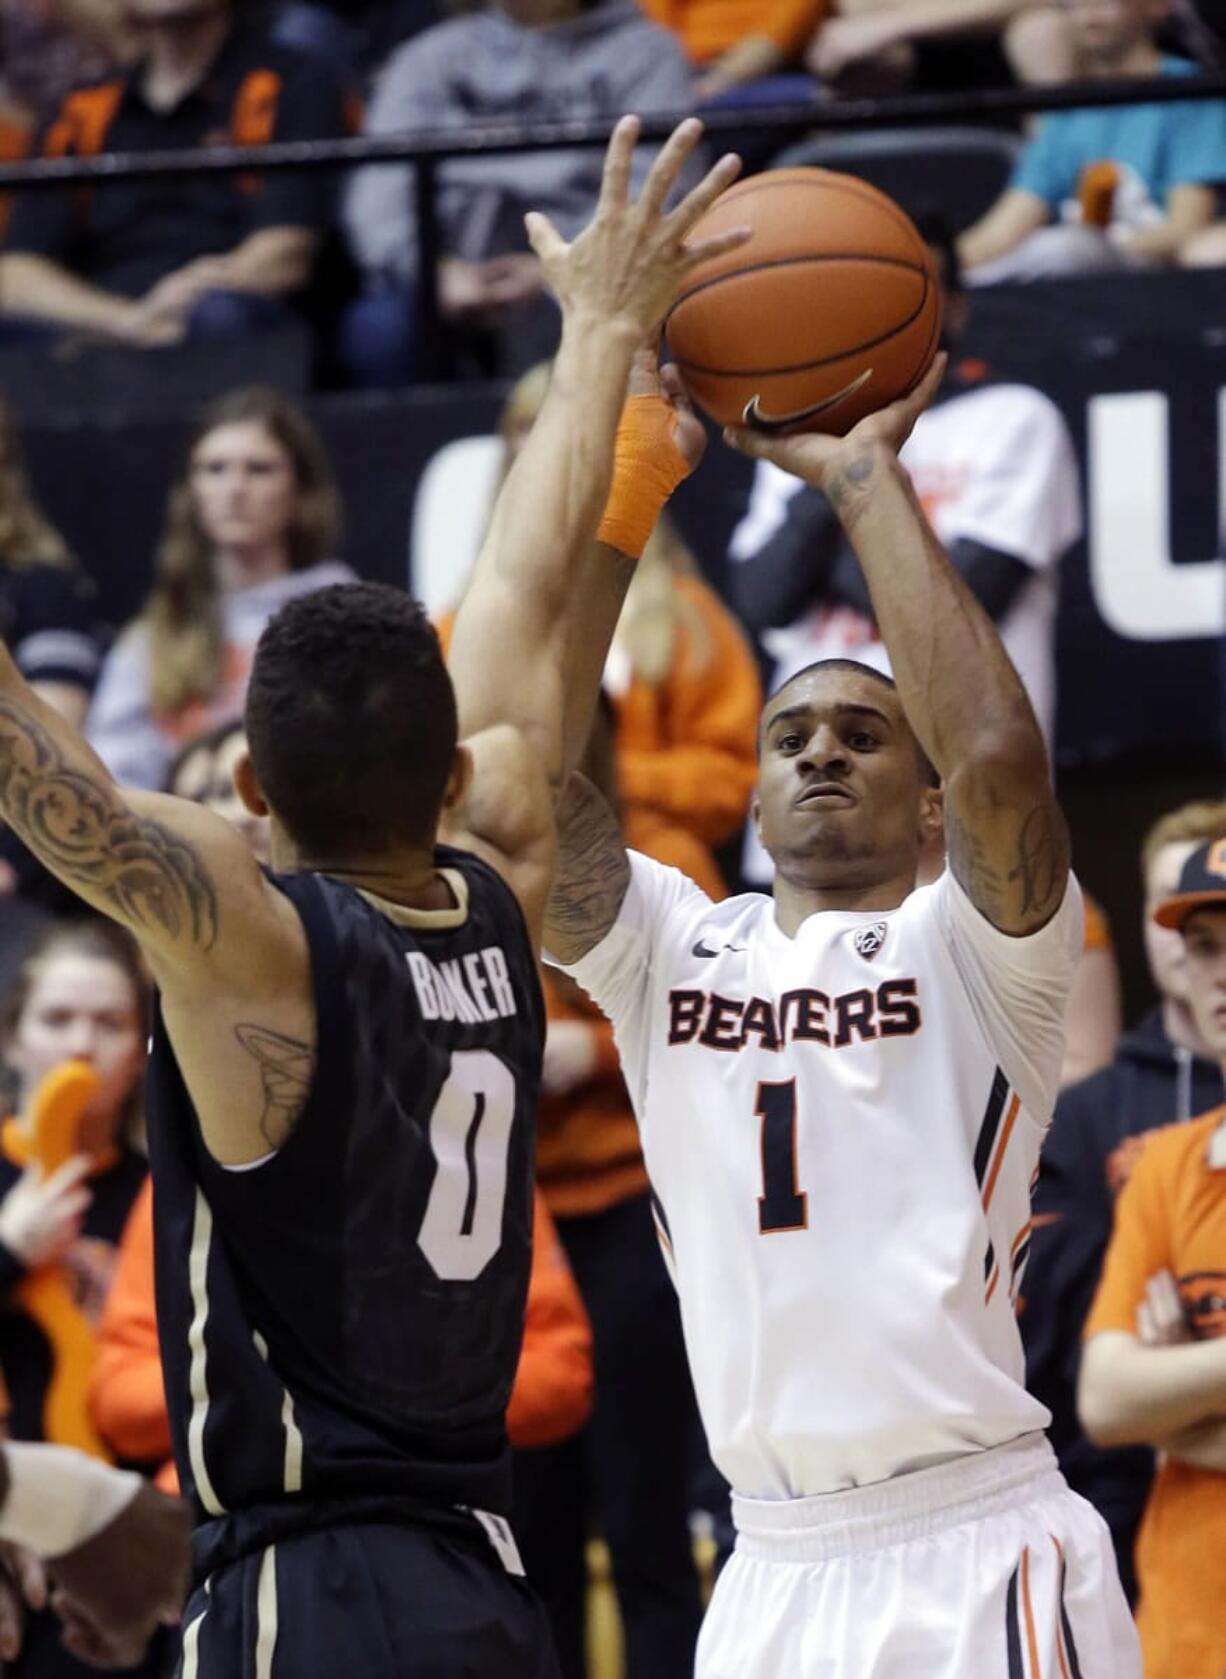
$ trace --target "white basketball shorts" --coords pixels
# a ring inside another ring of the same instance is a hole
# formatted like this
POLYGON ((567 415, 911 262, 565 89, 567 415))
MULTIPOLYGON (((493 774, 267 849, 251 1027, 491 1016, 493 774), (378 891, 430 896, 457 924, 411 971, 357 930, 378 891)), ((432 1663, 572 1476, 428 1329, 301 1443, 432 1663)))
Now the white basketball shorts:
POLYGON ((796 1500, 762 1501, 733 1497, 737 1547, 717 1583, 698 1646, 696 1679, 1142 1679, 1137 1635, 1119 1580, 1107 1527, 1091 1506, 1067 1487, 1044 1436, 1032 1436, 944 1465, 850 1491, 796 1500))

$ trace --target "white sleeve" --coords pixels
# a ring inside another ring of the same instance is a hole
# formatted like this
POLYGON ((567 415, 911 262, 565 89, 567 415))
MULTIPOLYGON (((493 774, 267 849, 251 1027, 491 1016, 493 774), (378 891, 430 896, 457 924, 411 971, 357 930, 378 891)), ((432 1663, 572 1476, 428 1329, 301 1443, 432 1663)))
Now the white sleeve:
POLYGON ((960 494, 936 514, 938 532, 946 546, 962 537, 1015 557, 1039 572, 1055 565, 1083 533, 1083 514, 1079 475, 1074 449, 1064 419, 1051 400, 1029 387, 1011 386, 992 391, 990 415, 983 398, 971 438, 967 438, 975 465, 966 471, 960 494))
POLYGON ((1061 906, 1046 926, 1026 937, 1013 937, 995 928, 976 908, 949 868, 932 888, 937 920, 972 1006, 1004 1072, 1032 1116, 1046 1124, 1057 1096, 1064 1046, 1066 1008, 1071 985, 1084 945, 1084 920, 1081 890, 1071 873, 1061 906))
POLYGON ((710 899, 685 874, 633 851, 628 852, 631 879, 616 920, 601 942, 571 966, 558 963, 546 951, 545 960, 569 973, 589 994, 613 1026, 631 1094, 642 1071, 651 995, 655 976, 657 950, 667 945, 671 923, 677 915, 694 914, 710 907, 710 899))

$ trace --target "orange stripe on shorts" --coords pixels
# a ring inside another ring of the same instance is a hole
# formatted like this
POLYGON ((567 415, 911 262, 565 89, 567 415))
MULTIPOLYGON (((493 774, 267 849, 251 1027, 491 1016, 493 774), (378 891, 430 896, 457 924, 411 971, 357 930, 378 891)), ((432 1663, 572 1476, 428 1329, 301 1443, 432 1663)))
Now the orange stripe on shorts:
MULTIPOLYGON (((1071 1679, 1067 1661, 1063 1631, 1059 1617, 1062 1604, 1057 1606, 1057 1650, 1061 1679, 1071 1679)), ((1062 1591, 1064 1576, 1064 1555, 1062 1547, 1055 1535, 1049 1535, 1055 1548, 1060 1565, 1059 1576, 1062 1591)))
POLYGON ((1029 1583, 1029 1546, 1025 1546, 1022 1553, 1021 1574, 1021 1587, 1031 1674, 1031 1679, 1041 1679, 1037 1641, 1029 1583))

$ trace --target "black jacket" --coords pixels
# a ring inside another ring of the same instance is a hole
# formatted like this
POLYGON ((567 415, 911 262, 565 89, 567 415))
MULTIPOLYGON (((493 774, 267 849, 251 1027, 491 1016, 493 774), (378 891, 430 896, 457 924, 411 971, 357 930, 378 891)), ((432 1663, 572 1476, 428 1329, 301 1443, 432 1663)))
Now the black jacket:
POLYGON ((1147 1131, 1192 1118, 1224 1101, 1221 1068, 1171 1043, 1157 1008, 1122 1039, 1112 1064, 1063 1092, 1044 1148, 1034 1202, 1036 1224, 1023 1290, 1021 1326, 1026 1349, 1029 1389, 1052 1411, 1051 1439, 1069 1483, 1098 1508, 1111 1527, 1126 1587, 1134 1596, 1132 1549, 1153 1473, 1153 1454, 1146 1448, 1098 1449, 1080 1431, 1075 1402, 1082 1330, 1096 1290, 1112 1225, 1114 1199, 1127 1175, 1132 1151, 1121 1145, 1147 1131))

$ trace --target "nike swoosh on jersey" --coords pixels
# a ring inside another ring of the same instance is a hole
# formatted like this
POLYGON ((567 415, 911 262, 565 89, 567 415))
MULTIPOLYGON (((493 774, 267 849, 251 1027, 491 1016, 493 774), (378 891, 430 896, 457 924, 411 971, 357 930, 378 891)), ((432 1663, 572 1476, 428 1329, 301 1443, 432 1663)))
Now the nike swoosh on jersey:
POLYGON ((782 416, 774 417, 763 413, 760 407, 760 396, 755 394, 746 405, 743 411, 743 422, 751 429, 770 435, 819 416, 859 391, 873 375, 874 369, 869 367, 837 393, 813 405, 782 416))
POLYGON ((700 938, 692 947, 692 955, 698 958, 709 959, 717 957, 723 951, 735 953, 744 953, 747 947, 740 946, 726 945, 718 949, 713 949, 706 946, 705 941, 700 938))

